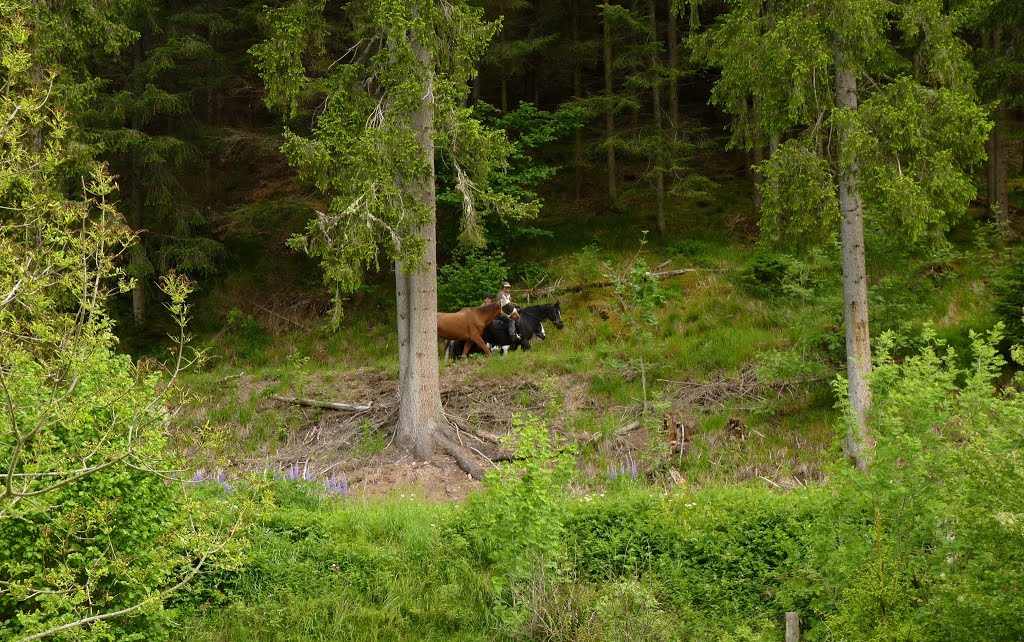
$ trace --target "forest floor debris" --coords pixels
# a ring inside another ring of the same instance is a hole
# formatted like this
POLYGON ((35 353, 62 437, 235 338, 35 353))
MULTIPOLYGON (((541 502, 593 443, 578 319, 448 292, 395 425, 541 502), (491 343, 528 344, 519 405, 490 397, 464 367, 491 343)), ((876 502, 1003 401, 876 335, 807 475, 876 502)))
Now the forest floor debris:
MULTIPOLYGON (((700 416, 726 408, 751 408, 771 397, 796 391, 800 382, 760 383, 752 367, 732 377, 720 375, 703 382, 665 381, 669 406, 666 416, 640 416, 641 404, 622 408, 588 393, 587 384, 566 374, 539 381, 518 377, 480 376, 479 364, 469 360, 445 366, 441 380, 441 395, 452 438, 485 472, 513 456, 502 440, 511 432, 513 417, 517 412, 548 417, 552 430, 590 454, 579 462, 583 479, 604 477, 608 465, 643 460, 643 475, 669 487, 688 475, 675 470, 685 457, 723 461, 719 452, 748 448, 747 440, 765 441, 764 433, 737 420, 729 420, 723 428, 701 434, 696 428, 700 416), (614 427, 603 432, 580 432, 567 424, 582 412, 615 418, 614 427), (686 444, 676 443, 682 435, 686 444)), ((297 467, 304 479, 346 478, 349 493, 371 497, 396 493, 414 493, 430 501, 460 500, 479 486, 441 446, 432 461, 419 461, 393 443, 398 409, 397 381, 383 369, 364 368, 350 371, 311 373, 306 380, 285 382, 242 373, 211 382, 222 387, 219 403, 249 404, 251 415, 276 415, 287 418, 277 432, 244 448, 227 448, 227 465, 235 469, 286 471, 297 467), (341 404, 341 411, 312 406, 305 401, 341 404)), ((771 462, 754 462, 739 452, 733 476, 739 479, 761 479, 775 487, 792 488, 822 476, 813 462, 802 461, 800 447, 783 447, 769 453, 771 462)), ((213 400, 197 412, 200 423, 216 410, 213 400)), ((221 429, 244 433, 244 428, 228 420, 221 429)))

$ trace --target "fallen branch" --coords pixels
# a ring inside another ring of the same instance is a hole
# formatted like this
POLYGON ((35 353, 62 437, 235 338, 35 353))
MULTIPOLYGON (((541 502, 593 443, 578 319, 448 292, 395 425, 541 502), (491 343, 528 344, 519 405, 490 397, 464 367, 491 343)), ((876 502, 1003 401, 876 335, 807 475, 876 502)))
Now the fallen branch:
POLYGON ((315 407, 341 411, 358 412, 364 412, 369 411, 372 407, 372 402, 362 405, 320 401, 300 398, 289 397, 278 395, 271 395, 269 398, 273 400, 291 404, 309 407, 315 407))
MULTIPOLYGON (((615 286, 615 281, 609 280, 589 283, 559 289, 550 293, 555 294, 556 292, 569 293, 578 293, 588 289, 594 289, 615 286)), ((659 272, 652 272, 650 275, 658 279, 663 279, 698 271, 694 268, 681 269, 659 272)))
POLYGON ((640 421, 636 420, 630 422, 616 430, 614 437, 620 437, 625 435, 640 427, 641 425, 640 421))
POLYGON ((215 385, 223 384, 233 379, 239 379, 245 375, 244 371, 234 375, 229 375, 217 380, 212 383, 215 385))
POLYGON ((311 331, 306 326, 296 321, 278 313, 259 304, 254 304, 258 308, 272 315, 296 326, 301 329, 305 330, 307 332, 311 331))

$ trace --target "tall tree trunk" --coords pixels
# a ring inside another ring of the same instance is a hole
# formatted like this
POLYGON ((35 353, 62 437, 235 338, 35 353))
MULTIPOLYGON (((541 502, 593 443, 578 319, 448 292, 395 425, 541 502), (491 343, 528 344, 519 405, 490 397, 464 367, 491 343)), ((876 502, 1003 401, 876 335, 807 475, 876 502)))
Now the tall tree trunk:
MULTIPOLYGON (((133 247, 131 260, 135 281, 132 291, 132 309, 134 322, 139 325, 145 323, 146 311, 146 252, 143 234, 144 224, 144 195, 139 155, 137 151, 132 151, 131 156, 131 176, 129 222, 138 239, 133 247)), ((143 61, 143 44, 141 36, 133 45, 133 60, 134 68, 139 68, 143 61)), ((130 120, 131 129, 138 131, 141 127, 141 121, 137 115, 133 115, 130 120)))
MULTIPOLYGON (((658 232, 661 236, 665 236, 667 231, 665 216, 665 192, 664 157, 661 144, 655 146, 654 158, 651 158, 655 173, 656 203, 656 224, 658 232)), ((651 67, 653 76, 652 89, 653 122, 656 137, 660 141, 663 134, 661 94, 660 62, 657 46, 653 46, 651 57, 651 67)), ((655 45, 659 42, 657 25, 656 8, 656 3, 652 0, 650 7, 650 19, 651 41, 655 45)))
POLYGON ((431 220, 416 230, 425 241, 424 254, 419 264, 405 264, 396 260, 396 283, 398 316, 400 401, 396 436, 397 442, 413 451, 419 459, 432 458, 435 438, 444 422, 444 418, 439 389, 439 361, 437 348, 436 223, 434 218, 435 200, 433 126, 433 93, 432 62, 429 54, 413 34, 413 47, 418 60, 426 71, 427 78, 420 107, 413 117, 420 152, 430 165, 429 176, 419 177, 413 187, 419 205, 431 211, 431 220))
MULTIPOLYGON (((999 222, 1005 224, 1009 222, 1008 187, 1007 154, 1005 135, 1008 120, 1005 102, 999 101, 993 114, 994 125, 986 142, 986 150, 988 155, 987 172, 988 203, 995 213, 999 222)), ((982 45, 986 48, 991 48, 993 52, 998 52, 1001 47, 1002 36, 1001 31, 997 30, 990 34, 983 34, 982 45)))
POLYGON ((1004 103, 1000 102, 993 115, 994 126, 991 132, 988 144, 989 152, 988 166, 989 182, 988 189, 990 206, 994 210, 999 222, 1006 225, 1009 221, 1007 144, 1005 134, 1007 127, 1007 110, 1004 103))
MULTIPOLYGON (((583 97, 581 58, 579 50, 580 8, 580 0, 572 0, 571 5, 572 14, 571 19, 571 38, 573 45, 573 95, 577 100, 583 97)), ((574 134, 574 163, 575 167, 574 188, 574 196, 577 201, 582 198, 584 174, 583 127, 576 127, 574 134)))
MULTIPOLYGON (((849 400, 853 414, 853 425, 848 429, 844 444, 845 453, 854 460, 858 468, 867 471, 868 453, 871 443, 867 420, 872 398, 867 379, 871 371, 871 356, 868 317, 867 284, 864 239, 863 212, 859 191, 859 167, 855 158, 849 158, 845 165, 841 161, 837 178, 841 218, 841 237, 843 264, 844 311, 849 392, 849 400)), ((858 105, 856 79, 843 50, 843 43, 837 38, 835 45, 836 83, 836 104, 838 109, 856 110, 858 105)), ((845 154, 850 131, 841 126, 838 137, 840 159, 845 154)))
POLYGON ((679 108, 678 79, 677 75, 679 63, 678 54, 678 41, 677 14, 675 6, 676 0, 667 0, 668 12, 667 35, 667 48, 669 77, 668 88, 669 110, 670 126, 675 134, 679 124, 679 108))
MULTIPOLYGON (((503 55, 500 72, 500 103, 502 114, 508 113, 509 109, 508 74, 507 66, 503 55)), ((503 51, 507 56, 508 48, 508 18, 506 8, 506 4, 503 0, 499 5, 499 13, 502 19, 501 30, 499 36, 503 51)))
MULTIPOLYGON (((617 199, 616 176, 615 135, 615 122, 612 103, 614 90, 613 81, 612 36, 611 27, 606 15, 602 22, 603 26, 603 51, 605 95, 608 101, 606 113, 607 174, 609 199, 613 204, 617 199)), ((605 7, 610 6, 610 2, 605 1, 605 7)))

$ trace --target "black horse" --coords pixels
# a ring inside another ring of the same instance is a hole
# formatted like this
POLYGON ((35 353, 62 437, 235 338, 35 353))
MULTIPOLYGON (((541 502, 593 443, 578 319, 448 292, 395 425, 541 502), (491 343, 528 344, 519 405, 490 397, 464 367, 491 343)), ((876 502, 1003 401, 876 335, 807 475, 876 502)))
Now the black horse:
MULTIPOLYGON (((495 348, 501 348, 502 352, 513 351, 518 349, 531 350, 531 338, 538 336, 542 339, 546 338, 542 322, 546 320, 550 321, 559 329, 563 329, 563 323, 560 312, 560 302, 555 303, 518 308, 520 318, 516 322, 516 329, 521 338, 517 341, 510 341, 505 321, 496 319, 485 329, 482 335, 485 342, 495 348)), ((446 345, 445 354, 447 358, 456 358, 461 355, 463 347, 463 341, 449 341, 446 345)), ((482 353, 481 349, 472 346, 469 354, 482 353)))

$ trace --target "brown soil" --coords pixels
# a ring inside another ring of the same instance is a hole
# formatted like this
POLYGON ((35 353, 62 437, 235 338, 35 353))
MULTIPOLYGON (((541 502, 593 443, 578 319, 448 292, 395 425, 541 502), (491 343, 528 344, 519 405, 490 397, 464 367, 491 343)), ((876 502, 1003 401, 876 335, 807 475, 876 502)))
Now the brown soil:
MULTIPOLYGON (((284 471, 297 464, 302 473, 315 480, 346 476, 351 494, 373 496, 408 492, 435 502, 462 498, 481 485, 464 471, 453 458, 438 451, 430 462, 419 461, 392 442, 398 402, 397 381, 383 370, 363 369, 335 373, 329 382, 322 374, 306 385, 301 396, 306 399, 370 406, 368 411, 343 411, 298 407, 289 410, 287 403, 270 399, 259 402, 262 412, 302 412, 303 427, 289 432, 282 443, 266 444, 262 452, 234 461, 239 468, 263 468, 284 471), (383 436, 386 446, 377 453, 367 453, 368 444, 374 436, 379 445, 383 436)), ((472 360, 447 367, 441 374, 442 400, 455 440, 464 447, 474 461, 486 471, 495 468, 495 461, 511 455, 500 440, 510 432, 513 413, 543 414, 550 396, 541 385, 522 379, 479 378, 479 365, 472 360)), ((547 386, 560 394, 564 410, 575 412, 588 403, 582 386, 566 380, 547 386)), ((260 396, 277 381, 242 377, 236 383, 239 402, 260 396)), ((551 426, 557 431, 563 431, 557 420, 551 426)))
MULTIPOLYGON (((732 379, 716 378, 702 383, 680 382, 668 396, 672 406, 670 414, 685 435, 685 444, 674 443, 667 417, 663 434, 653 435, 638 421, 639 407, 600 407, 581 381, 565 376, 538 383, 519 378, 482 377, 475 359, 447 366, 441 376, 442 400, 454 436, 478 466, 489 471, 510 454, 500 440, 509 434, 514 413, 546 414, 550 402, 557 401, 562 409, 548 422, 553 431, 571 441, 595 448, 605 462, 645 461, 646 468, 685 456, 696 441, 722 452, 762 433, 732 422, 720 433, 693 436, 696 413, 721 405, 727 399, 755 402, 763 395, 785 392, 760 385, 749 370, 732 379), (585 409, 597 415, 613 412, 621 416, 621 427, 611 435, 570 432, 559 418, 576 416, 585 409)), ((312 480, 347 477, 350 494, 367 497, 408 493, 432 501, 460 500, 481 486, 451 457, 439 450, 430 461, 419 461, 392 442, 398 401, 396 380, 384 370, 361 369, 317 376, 301 391, 304 399, 372 406, 366 411, 338 411, 294 406, 267 398, 260 402, 260 412, 301 413, 302 427, 290 431, 280 442, 265 444, 262 452, 234 460, 238 468, 263 468, 284 471, 295 465, 312 480)), ((799 447, 780 454, 780 461, 791 458, 792 477, 772 473, 771 466, 757 466, 739 473, 739 478, 759 478, 779 487, 792 487, 819 477, 816 467, 796 460, 799 447)), ((277 381, 243 377, 233 382, 239 402, 260 396, 277 381)), ((580 471, 584 477, 599 477, 608 473, 591 464, 580 471)), ((687 483, 673 469, 663 483, 687 483)))

